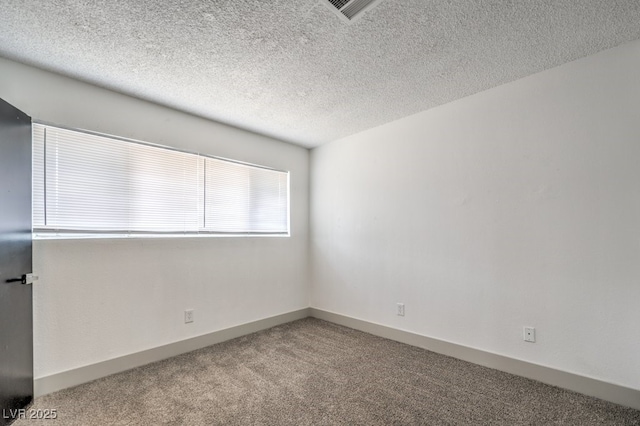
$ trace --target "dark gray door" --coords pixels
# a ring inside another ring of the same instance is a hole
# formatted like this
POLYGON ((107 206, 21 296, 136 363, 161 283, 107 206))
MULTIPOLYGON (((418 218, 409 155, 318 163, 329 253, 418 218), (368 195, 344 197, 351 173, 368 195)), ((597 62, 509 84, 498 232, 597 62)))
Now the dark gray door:
POLYGON ((9 424, 17 411, 29 403, 33 397, 33 343, 32 320, 32 288, 28 279, 32 271, 31 196, 31 118, 11 105, 0 99, 0 425, 9 424))

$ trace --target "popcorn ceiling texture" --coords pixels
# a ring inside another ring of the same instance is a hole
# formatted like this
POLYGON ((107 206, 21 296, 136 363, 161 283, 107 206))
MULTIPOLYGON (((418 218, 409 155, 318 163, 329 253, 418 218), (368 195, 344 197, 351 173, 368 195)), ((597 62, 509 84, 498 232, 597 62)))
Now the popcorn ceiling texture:
POLYGON ((42 3, 24 0, 3 0, 0 12, 0 55, 161 104, 311 148, 603 50, 640 38, 640 2, 636 0, 432 0, 384 0, 355 23, 345 24, 317 0, 265 0, 203 1, 147 0, 108 2, 85 0, 50 0, 42 3))

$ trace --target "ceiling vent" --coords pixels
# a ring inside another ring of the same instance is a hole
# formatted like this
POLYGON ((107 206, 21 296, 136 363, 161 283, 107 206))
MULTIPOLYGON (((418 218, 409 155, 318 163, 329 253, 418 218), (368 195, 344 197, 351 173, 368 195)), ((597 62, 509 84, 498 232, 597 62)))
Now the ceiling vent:
POLYGON ((320 2, 324 4, 340 17, 344 22, 352 22, 358 19, 365 12, 369 10, 379 3, 382 0, 320 0, 320 2))

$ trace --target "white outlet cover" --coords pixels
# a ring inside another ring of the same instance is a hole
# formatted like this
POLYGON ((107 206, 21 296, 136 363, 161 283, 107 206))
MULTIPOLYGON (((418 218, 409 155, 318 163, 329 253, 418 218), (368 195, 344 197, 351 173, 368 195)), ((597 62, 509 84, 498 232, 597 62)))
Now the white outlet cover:
POLYGON ((190 323, 194 322, 194 310, 185 310, 184 321, 186 323, 190 323))
POLYGON ((535 328, 533 327, 524 327, 523 334, 524 332, 524 339, 526 342, 530 342, 535 343, 536 339, 535 332, 535 328))

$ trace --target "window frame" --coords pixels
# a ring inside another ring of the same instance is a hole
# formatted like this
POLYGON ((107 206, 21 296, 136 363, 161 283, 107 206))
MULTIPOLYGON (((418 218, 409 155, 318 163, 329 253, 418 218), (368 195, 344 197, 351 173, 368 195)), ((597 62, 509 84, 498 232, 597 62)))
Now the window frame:
MULTIPOLYGON (((252 168, 261 169, 286 174, 286 232, 248 232, 206 230, 199 226, 197 230, 184 232, 166 231, 146 231, 142 230, 125 232, 106 230, 79 230, 38 228, 33 221, 32 232, 33 239, 39 240, 90 239, 98 239, 181 238, 241 237, 291 237, 291 175, 290 171, 234 159, 178 148, 171 146, 134 139, 85 129, 71 127, 34 119, 31 127, 37 125, 90 135, 109 139, 201 157, 206 163, 206 158, 252 168)), ((32 186, 34 185, 35 167, 34 160, 35 156, 32 156, 32 186)), ((32 148, 35 144, 35 132, 32 132, 32 148)), ((32 204, 35 208, 35 191, 33 191, 32 204)), ((202 181, 206 182, 206 175, 203 174, 202 181)), ((202 214, 205 215, 204 205, 202 214)), ((206 184, 201 189, 206 189, 206 184)), ((45 173, 43 179, 47 179, 45 173)), ((32 207, 32 217, 34 209, 32 207)))

